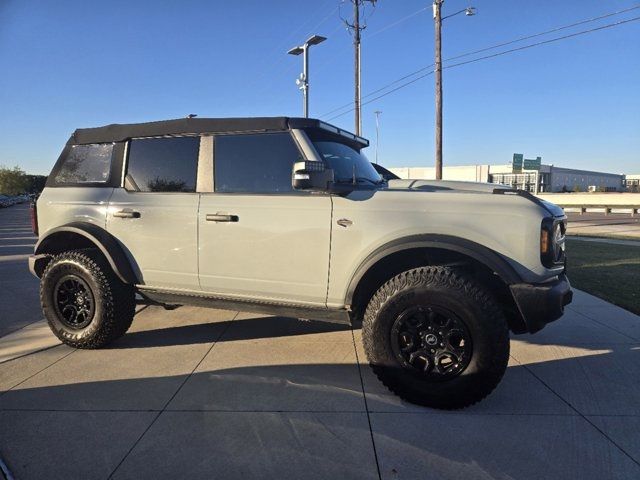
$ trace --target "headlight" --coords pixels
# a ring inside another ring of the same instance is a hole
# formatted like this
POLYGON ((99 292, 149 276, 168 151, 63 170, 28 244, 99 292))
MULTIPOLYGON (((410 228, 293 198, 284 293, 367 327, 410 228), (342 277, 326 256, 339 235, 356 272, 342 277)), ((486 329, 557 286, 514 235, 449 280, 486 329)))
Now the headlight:
POLYGON ((564 264, 565 260, 565 244, 566 222, 566 217, 557 219, 550 217, 543 219, 541 227, 540 246, 540 255, 542 264, 548 268, 556 267, 564 264))

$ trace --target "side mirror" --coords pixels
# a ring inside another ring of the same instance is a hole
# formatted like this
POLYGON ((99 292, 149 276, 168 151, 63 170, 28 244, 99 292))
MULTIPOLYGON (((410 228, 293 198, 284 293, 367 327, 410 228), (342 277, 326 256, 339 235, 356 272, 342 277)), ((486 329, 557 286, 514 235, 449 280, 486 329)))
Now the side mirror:
POLYGON ((293 188, 297 190, 327 191, 334 180, 334 173, 332 169, 326 168, 323 162, 317 161, 310 161, 307 160, 294 163, 293 167, 292 182, 293 188))

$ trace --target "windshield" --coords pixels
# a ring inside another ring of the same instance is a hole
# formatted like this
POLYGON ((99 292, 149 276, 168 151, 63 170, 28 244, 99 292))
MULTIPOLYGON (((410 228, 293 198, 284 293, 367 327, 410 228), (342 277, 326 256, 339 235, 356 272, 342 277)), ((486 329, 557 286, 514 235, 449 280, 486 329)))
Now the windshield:
POLYGON ((332 141, 312 141, 315 147, 330 168, 334 170, 335 180, 336 183, 355 183, 365 183, 378 184, 384 181, 368 160, 365 155, 347 145, 332 141))

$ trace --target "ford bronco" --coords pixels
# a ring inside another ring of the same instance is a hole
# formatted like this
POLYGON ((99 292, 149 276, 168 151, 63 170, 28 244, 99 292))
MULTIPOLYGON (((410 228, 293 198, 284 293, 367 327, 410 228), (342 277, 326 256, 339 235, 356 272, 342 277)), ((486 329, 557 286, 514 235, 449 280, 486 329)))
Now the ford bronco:
POLYGON ((565 273, 564 239, 567 219, 560 208, 524 192, 497 185, 462 182, 384 179, 362 153, 369 141, 316 119, 278 117, 217 119, 193 118, 75 130, 52 170, 32 218, 40 237, 28 265, 41 280, 41 306, 52 330, 61 341, 76 348, 101 348, 124 334, 132 323, 136 300, 171 306, 189 304, 351 324, 362 328, 363 345, 373 371, 389 389, 410 402, 445 409, 463 408, 482 399, 498 385, 508 365, 510 333, 533 333, 560 316, 573 295, 565 273))

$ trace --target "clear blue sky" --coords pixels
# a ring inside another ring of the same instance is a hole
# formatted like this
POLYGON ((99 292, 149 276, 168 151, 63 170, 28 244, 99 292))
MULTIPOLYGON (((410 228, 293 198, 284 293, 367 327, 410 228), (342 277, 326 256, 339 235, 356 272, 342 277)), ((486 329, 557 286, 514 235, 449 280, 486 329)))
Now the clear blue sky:
MULTIPOLYGON (((182 117, 193 112, 202 117, 283 115, 300 116, 302 96, 293 82, 301 69, 301 59, 284 53, 313 33, 327 35, 329 40, 311 51, 311 116, 319 116, 353 99, 353 56, 350 36, 341 25, 337 0, 160 1, 0 0, 0 165, 18 165, 32 173, 47 173, 74 128, 182 117)), ((515 151, 561 166, 625 173, 640 173, 640 21, 622 26, 444 71, 444 164, 507 163, 515 151)), ((470 4, 478 8, 476 17, 458 16, 445 21, 443 45, 444 58, 638 4, 630 0, 469 0, 445 0, 444 11, 449 14, 470 4)), ((380 0, 363 34, 363 94, 370 92, 433 61, 433 25, 430 8, 383 32, 378 31, 431 3, 423 0, 380 0)), ((364 136, 375 138, 374 110, 381 110, 380 162, 388 166, 433 165, 433 79, 432 75, 363 108, 364 136)), ((575 31, 640 15, 640 9, 571 30, 575 31)), ((352 112, 331 122, 353 131, 352 112)), ((344 16, 351 15, 348 3, 341 8, 344 16)))

